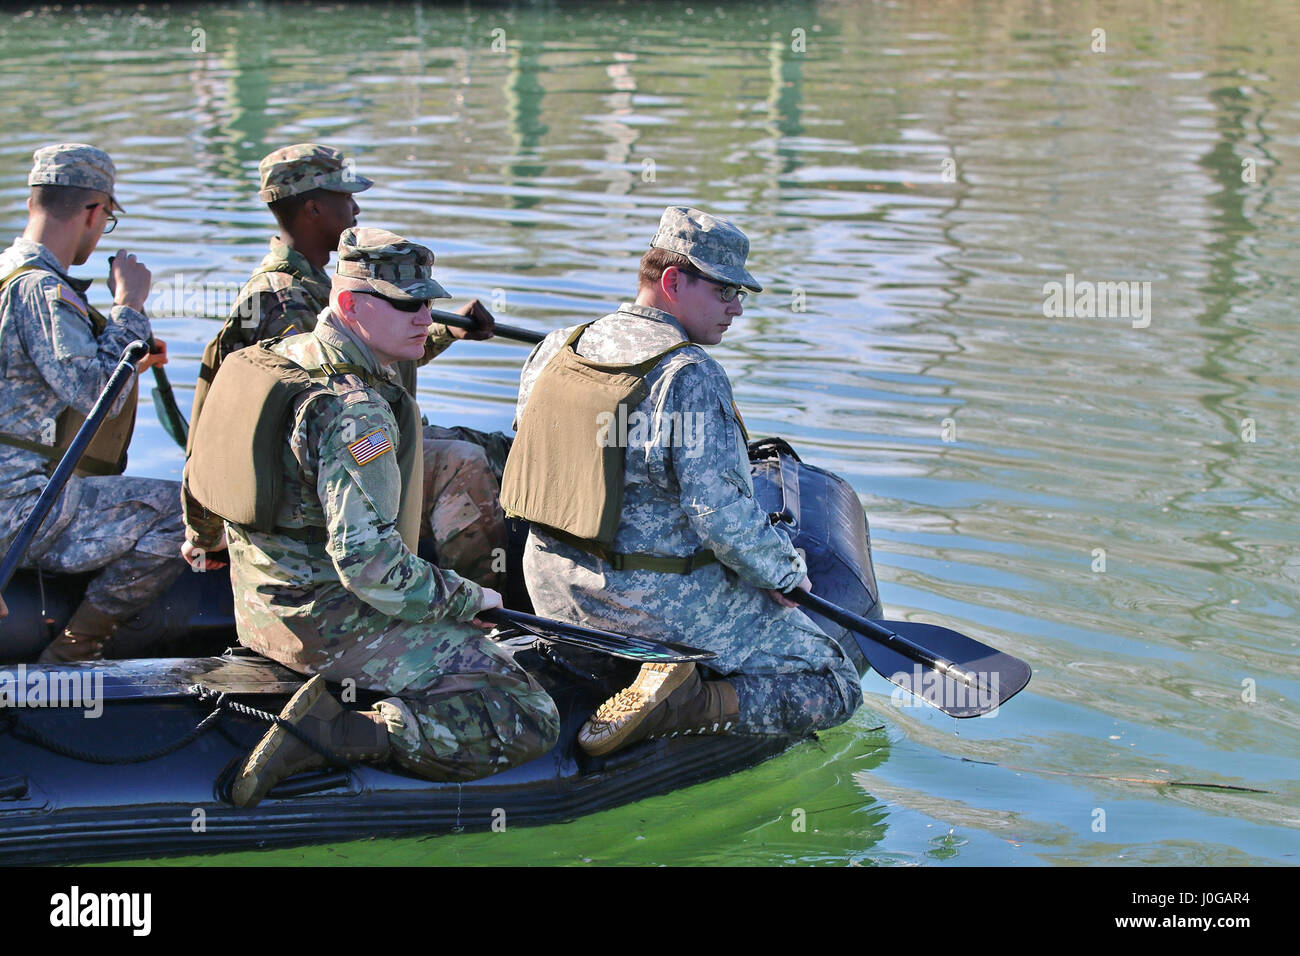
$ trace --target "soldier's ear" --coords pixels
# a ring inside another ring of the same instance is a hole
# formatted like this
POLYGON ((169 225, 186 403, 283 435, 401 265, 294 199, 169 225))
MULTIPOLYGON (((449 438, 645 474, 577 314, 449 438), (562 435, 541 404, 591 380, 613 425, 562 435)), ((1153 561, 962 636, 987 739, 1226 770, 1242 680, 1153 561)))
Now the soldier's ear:
POLYGON ((337 298, 340 309, 346 317, 350 317, 355 312, 356 302, 353 292, 346 290, 339 292, 337 298))
POLYGON ((671 301, 676 301, 683 273, 675 266, 668 266, 662 273, 659 284, 661 293, 671 301))

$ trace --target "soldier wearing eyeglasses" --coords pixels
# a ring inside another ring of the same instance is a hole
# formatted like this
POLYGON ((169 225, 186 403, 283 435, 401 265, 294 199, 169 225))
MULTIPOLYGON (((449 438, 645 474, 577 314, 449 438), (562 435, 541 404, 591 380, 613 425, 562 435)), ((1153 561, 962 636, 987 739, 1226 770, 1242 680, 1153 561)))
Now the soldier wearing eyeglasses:
MULTIPOLYGON (((91 282, 71 277, 69 268, 84 264, 116 222, 115 167, 107 153, 90 145, 73 143, 37 148, 29 177, 28 222, 23 233, 0 258, 0 545, 10 541, 34 505, 59 459, 106 385, 126 346, 134 340, 151 340, 151 326, 143 311, 151 284, 150 270, 123 249, 109 260, 113 308, 105 316, 90 305, 86 293, 91 282)), ((134 384, 117 397, 110 414, 28 550, 23 565, 55 573, 99 572, 63 629, 41 655, 44 662, 99 659, 118 625, 154 602, 185 567, 173 550, 182 528, 176 482, 123 476, 135 415, 138 388, 134 384)), ((167 360, 164 343, 155 340, 156 351, 138 364, 139 372, 167 360)))
POLYGON ((753 496, 745 432, 728 377, 703 346, 716 345, 743 311, 743 297, 762 288, 745 267, 749 240, 733 223, 691 207, 668 207, 641 263, 636 300, 591 323, 553 332, 534 350, 522 372, 516 419, 517 434, 502 482, 505 511, 533 522, 523 561, 528 588, 538 614, 613 630, 688 643, 717 652, 704 670, 693 664, 645 664, 633 684, 603 704, 580 731, 579 744, 591 754, 605 755, 644 738, 705 733, 800 734, 846 721, 862 700, 857 672, 843 650, 784 595, 794 588, 811 589, 803 558, 783 531, 773 526, 753 496))
MULTIPOLYGON (((356 225, 359 208, 355 196, 373 186, 338 149, 318 144, 298 144, 275 150, 260 161, 260 199, 266 202, 280 229, 270 240, 270 249, 239 294, 223 326, 204 351, 191 419, 199 418, 211 380, 225 358, 237 350, 266 339, 311 331, 329 302, 331 280, 325 268, 344 230, 356 225)), ((498 505, 499 479, 509 447, 507 436, 460 427, 424 426, 425 498, 421 538, 432 541, 439 561, 484 584, 499 587, 504 583, 505 525, 498 505)), ((476 332, 433 323, 421 356, 395 365, 404 387, 414 396, 418 367, 432 360, 458 339, 486 339, 492 336, 493 317, 476 298, 458 310, 478 323, 476 332)), ((192 522, 199 526, 204 518, 192 514, 192 522)))

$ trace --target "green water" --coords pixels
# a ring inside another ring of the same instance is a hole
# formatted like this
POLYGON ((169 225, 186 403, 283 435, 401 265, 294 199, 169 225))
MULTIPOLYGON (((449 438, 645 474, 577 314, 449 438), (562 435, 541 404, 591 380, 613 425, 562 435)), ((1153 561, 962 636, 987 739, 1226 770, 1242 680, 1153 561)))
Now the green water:
MULTIPOLYGON (((345 16, 337 6, 247 4, 0 12, 0 188, 5 232, 19 232, 31 150, 54 140, 91 141, 113 153, 128 216, 82 272, 101 276, 118 242, 142 256, 158 283, 208 283, 157 320, 185 408, 205 338, 203 291, 238 285, 262 256, 272 223, 256 196, 256 161, 280 144, 318 140, 343 148, 377 187, 359 196, 363 220, 428 242, 457 301, 481 295, 504 322, 547 329, 602 315, 634 289, 636 264, 665 204, 692 203, 736 219, 752 238, 751 269, 768 287, 717 349, 752 431, 786 436, 807 458, 851 480, 871 520, 881 593, 890 616, 946 624, 1031 662, 1032 684, 994 717, 957 723, 933 710, 896 706, 883 678, 864 680, 866 704, 852 722, 746 773, 557 826, 186 859, 179 863, 355 863, 1296 864, 1300 821, 1300 670, 1295 603, 1300 574, 1296 470, 1298 215, 1300 10, 1292 3, 1023 3, 388 5, 345 16), (1044 283, 1140 283, 1132 310, 1048 315, 1044 283), (1163 780, 1252 787, 1269 793, 1162 786, 1163 780)), ((524 346, 461 343, 423 372, 421 403, 431 420, 507 429, 524 346)), ((182 461, 144 404, 130 472, 177 478, 182 461)))

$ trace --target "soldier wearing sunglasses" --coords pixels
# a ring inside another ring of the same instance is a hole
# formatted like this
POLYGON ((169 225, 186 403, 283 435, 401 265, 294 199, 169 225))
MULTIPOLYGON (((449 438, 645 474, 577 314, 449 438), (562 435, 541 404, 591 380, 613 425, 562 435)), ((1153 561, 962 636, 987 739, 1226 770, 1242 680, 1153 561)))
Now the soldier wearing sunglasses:
MULTIPOLYGON (((374 185, 371 179, 358 174, 339 150, 319 144, 298 144, 277 149, 261 160, 259 198, 266 202, 280 228, 268 252, 241 291, 222 328, 205 349, 191 419, 199 418, 209 385, 222 362, 236 350, 270 338, 311 331, 329 302, 330 278, 325 268, 345 229, 355 226, 359 209, 355 196, 374 185)), ((499 587, 504 583, 502 560, 507 534, 498 503, 499 479, 510 444, 507 436, 460 427, 424 426, 425 502, 421 539, 432 542, 439 562, 485 585, 499 587)), ((395 366, 405 388, 414 396, 418 367, 433 359, 458 339, 486 339, 492 336, 493 317, 476 298, 458 310, 479 325, 475 332, 432 324, 422 354, 395 366)), ((193 526, 201 526, 205 520, 187 495, 186 509, 193 526)))
POLYGON ((544 754, 556 741, 559 714, 546 692, 475 625, 478 612, 501 606, 501 595, 414 554, 421 509, 421 432, 418 406, 400 382, 395 365, 422 355, 431 323, 427 301, 447 294, 432 274, 433 252, 384 229, 362 228, 343 232, 328 305, 311 332, 254 345, 230 355, 214 379, 186 469, 187 487, 225 521, 240 643, 311 678, 288 703, 280 717, 298 733, 274 726, 250 754, 233 785, 232 798, 238 806, 254 807, 280 779, 326 763, 320 753, 301 739, 302 734, 345 759, 381 764, 391 759, 411 772, 433 780, 472 780, 544 754), (344 708, 325 685, 346 680, 383 696, 369 711, 344 708), (220 453, 268 421, 287 422, 281 433, 253 443, 251 468, 220 453))

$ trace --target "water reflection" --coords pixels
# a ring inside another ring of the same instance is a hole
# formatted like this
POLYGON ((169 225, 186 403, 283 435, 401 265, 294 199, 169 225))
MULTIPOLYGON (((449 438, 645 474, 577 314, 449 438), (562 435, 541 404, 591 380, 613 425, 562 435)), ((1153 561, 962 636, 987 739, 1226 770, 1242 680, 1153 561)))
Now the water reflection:
MULTIPOLYGON (((319 139, 345 149, 378 185, 362 197, 362 220, 427 240, 452 291, 494 298, 503 321, 546 329, 597 316, 634 291, 636 263, 665 204, 690 201, 735 218, 752 237, 751 269, 768 287, 719 349, 751 428, 788 436, 807 458, 850 478, 871 515, 885 606, 898 615, 944 623, 1032 662, 1036 679, 997 719, 962 724, 888 706, 889 686, 871 677, 866 689, 900 750, 850 789, 834 840, 755 852, 736 828, 692 834, 718 859, 1009 862, 1033 859, 1274 860, 1293 833, 1300 732, 1295 596, 1299 587, 1296 386, 1300 336, 1292 319, 1300 197, 1283 172, 1300 160, 1300 115, 1279 92, 1295 87, 1300 11, 1282 0, 1249 4, 1250 14, 1207 5, 1151 25, 1140 11, 1108 11, 1106 52, 1093 51, 1093 14, 1061 4, 939 2, 924 4, 749 3, 369 5, 361 17, 336 6, 253 4, 0 13, 0 182, 5 227, 18 230, 31 150, 55 138, 95 141, 117 158, 127 210, 119 236, 165 281, 182 275, 238 285, 261 256, 273 221, 256 196, 256 161, 276 146, 319 139), (1045 773, 1105 765, 1266 783, 1279 797, 1180 799, 1180 813, 1162 818, 1163 796, 1127 789, 1147 828, 1099 839, 1077 815, 1094 785, 1045 773), (1065 278, 1153 283, 1152 326, 1136 330, 1123 318, 1044 316, 1042 285, 1065 278), (951 758, 982 758, 1043 770, 1014 776, 951 758)), ((421 401, 431 416, 489 429, 509 426, 522 346, 458 344, 423 375, 421 401)), ((159 317, 178 387, 192 382, 210 321, 159 317)), ((176 478, 181 462, 143 405, 133 472, 176 478)), ((750 774, 692 793, 685 808, 705 813, 755 786, 750 774)), ((828 762, 828 775, 878 745, 860 724, 828 762)), ((631 811, 592 834, 633 855, 614 835, 631 811)), ((104 274, 106 248, 83 271, 104 274)))

